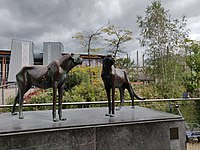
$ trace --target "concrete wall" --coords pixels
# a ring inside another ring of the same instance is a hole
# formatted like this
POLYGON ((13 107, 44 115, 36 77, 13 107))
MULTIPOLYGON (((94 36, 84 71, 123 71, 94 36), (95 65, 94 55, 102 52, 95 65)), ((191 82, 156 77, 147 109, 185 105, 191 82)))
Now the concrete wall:
POLYGON ((61 57, 63 50, 64 52, 64 47, 62 43, 60 42, 44 42, 43 45, 43 65, 47 65, 53 61, 55 59, 57 59, 61 57))
POLYGON ((11 53, 9 69, 8 80, 8 82, 15 82, 16 80, 16 74, 20 71, 23 66, 29 66, 34 64, 33 61, 34 60, 33 57, 34 43, 31 41, 21 40, 17 39, 13 39, 11 45, 11 53))
POLYGON ((53 129, 49 130, 25 132, 8 134, 10 133, 0 135, 0 149, 27 149, 25 150, 33 149, 37 149, 41 150, 45 149, 70 150, 129 150, 185 150, 185 134, 184 121, 174 121, 152 122, 137 123, 113 124, 99 126, 68 128, 62 128, 54 130, 53 129), (178 138, 170 140, 171 134, 169 130, 173 128, 178 129, 178 138))

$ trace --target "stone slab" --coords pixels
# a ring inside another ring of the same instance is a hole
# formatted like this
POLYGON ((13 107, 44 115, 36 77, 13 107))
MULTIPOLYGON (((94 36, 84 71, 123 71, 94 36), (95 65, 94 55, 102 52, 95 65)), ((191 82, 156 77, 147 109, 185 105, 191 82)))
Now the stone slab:
POLYGON ((185 150, 185 128, 183 119, 179 116, 136 106, 134 109, 128 106, 121 109, 123 110, 117 111, 115 117, 106 117, 107 108, 95 108, 73 109, 67 109, 63 110, 63 115, 68 119, 65 121, 53 122, 52 119, 51 111, 24 111, 24 119, 20 120, 17 116, 13 116, 9 113, 4 113, 0 114, 0 149, 3 150, 12 149, 19 150, 23 149, 30 150, 41 150, 45 149, 62 150, 123 150, 121 149, 130 150, 139 150, 143 149, 154 150, 185 150), (171 129, 177 129, 177 139, 171 139, 171 129))
POLYGON ((63 116, 67 118, 67 121, 52 122, 52 114, 50 110, 42 111, 23 111, 24 119, 18 119, 18 115, 13 116, 9 113, 4 113, 0 114, 0 135, 5 134, 23 132, 27 132, 43 130, 49 130, 53 129, 53 130, 61 128, 75 128, 93 126, 108 126, 113 124, 142 123, 149 122, 153 122, 175 120, 182 120, 182 117, 180 116, 153 110, 146 108, 135 106, 135 108, 131 108, 130 106, 124 106, 120 111, 116 111, 115 117, 109 117, 104 115, 107 113, 107 108, 103 107, 104 108, 93 108, 71 109, 63 109, 63 116))

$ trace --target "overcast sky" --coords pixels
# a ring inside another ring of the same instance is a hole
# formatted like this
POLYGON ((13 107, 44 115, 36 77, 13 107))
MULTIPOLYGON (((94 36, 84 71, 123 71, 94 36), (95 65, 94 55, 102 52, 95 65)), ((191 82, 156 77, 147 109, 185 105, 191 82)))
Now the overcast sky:
MULTIPOLYGON (((147 6, 151 4, 152 0, 0 0, 0 49, 9 49, 12 38, 19 39, 25 39, 33 41, 35 45, 35 49, 41 51, 43 42, 52 41, 58 41, 62 42, 65 48, 65 51, 70 52, 78 49, 79 45, 74 43, 72 37, 74 35, 78 32, 86 31, 92 29, 96 29, 108 23, 108 19, 114 25, 129 29, 133 32, 134 39, 127 44, 127 50, 131 56, 136 55, 136 50, 140 49, 139 44, 136 38, 138 37, 139 31, 136 21, 137 15, 144 16, 144 12, 147 6)), ((187 24, 190 31, 190 37, 193 39, 200 40, 200 0, 161 0, 162 4, 169 12, 173 18, 181 18, 185 14, 188 20, 187 24)))

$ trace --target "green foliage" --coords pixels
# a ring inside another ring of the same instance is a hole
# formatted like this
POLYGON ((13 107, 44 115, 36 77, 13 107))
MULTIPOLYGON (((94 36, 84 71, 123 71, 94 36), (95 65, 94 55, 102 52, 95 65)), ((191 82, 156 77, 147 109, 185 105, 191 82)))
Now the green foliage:
POLYGON ((143 96, 144 97, 147 99, 158 98, 159 98, 159 94, 158 94, 156 89, 155 89, 154 85, 148 84, 150 85, 146 85, 142 87, 141 92, 141 93, 143 96))
MULTIPOLYGON (((88 102, 93 101, 106 100, 106 97, 103 84, 102 83, 100 75, 100 68, 98 67, 93 68, 89 67, 83 67, 85 68, 80 67, 76 67, 70 71, 68 75, 68 79, 65 84, 66 86, 66 92, 64 92, 63 101, 64 102, 82 102, 86 101, 88 102), (91 85, 90 81, 89 72, 90 73, 92 74, 92 79, 91 77, 92 83, 91 85)), ((49 89, 40 91, 36 96, 32 96, 30 102, 33 103, 47 103, 52 102, 52 90, 51 88, 49 89)))
POLYGON ((90 56, 91 52, 96 52, 100 50, 101 50, 103 49, 99 47, 99 42, 100 42, 102 37, 101 36, 101 31, 102 27, 99 27, 101 28, 95 30, 91 30, 88 32, 80 32, 76 33, 76 35, 72 37, 73 39, 78 40, 78 41, 81 45, 82 49, 83 47, 84 49, 88 54, 89 58, 89 66, 91 66, 90 60, 90 56))
POLYGON ((120 53, 125 53, 124 48, 124 43, 128 42, 128 41, 132 40, 132 31, 131 31, 127 29, 122 29, 113 25, 109 25, 101 30, 108 35, 108 37, 104 39, 107 43, 110 50, 110 52, 112 52, 114 58, 116 58, 117 54, 120 53))
MULTIPOLYGON (((88 101, 86 102, 94 101, 105 100, 104 88, 101 80, 100 73, 100 68, 98 67, 90 68, 92 67, 88 67, 84 68, 77 68, 76 72, 78 71, 80 75, 82 75, 85 77, 81 84, 78 86, 74 87, 71 91, 72 92, 66 93, 66 95, 70 96, 72 101, 88 101), (92 79, 91 77, 92 82, 90 84, 89 72, 92 76, 92 79)), ((68 101, 70 100, 65 99, 68 101)))
POLYGON ((186 57, 186 64, 188 68, 188 70, 186 67, 186 72, 184 77, 183 78, 183 83, 187 90, 194 96, 199 97, 200 95, 200 90, 199 92, 200 86, 200 53, 200 46, 199 42, 193 41, 191 40, 187 42, 189 43, 188 47, 189 53, 186 57))
POLYGON ((13 104, 15 97, 16 96, 12 96, 6 99, 6 103, 9 105, 9 104, 13 104))
POLYGON ((116 59, 115 64, 115 66, 122 69, 129 70, 129 69, 134 67, 134 60, 130 60, 132 59, 129 57, 125 58, 120 58, 116 59))
POLYGON ((129 80, 132 81, 134 80, 134 77, 138 74, 134 74, 134 61, 133 59, 132 61, 130 57, 125 57, 127 58, 117 58, 115 61, 115 66, 118 68, 124 69, 129 77, 129 80))
MULTIPOLYGON (((103 83, 100 76, 101 70, 99 67, 93 67, 95 68, 87 67, 83 67, 85 68, 80 67, 76 67, 70 71, 69 76, 70 77, 74 75, 76 75, 75 76, 68 80, 66 84, 69 83, 71 87, 71 85, 75 85, 74 82, 77 83, 77 81, 81 81, 81 83, 77 85, 72 87, 71 90, 67 90, 64 94, 63 98, 63 102, 84 102, 99 101, 103 100, 103 101, 107 100, 107 98, 103 83), (92 76, 92 85, 90 82, 89 73, 89 69, 92 76), (76 76, 76 80, 75 78, 76 76)), ((52 89, 50 88, 51 89, 43 90, 39 91, 37 95, 31 97, 30 103, 51 103, 52 101, 52 89)), ((125 99, 131 99, 127 90, 125 90, 125 99)), ((116 89, 116 100, 119 100, 119 91, 120 90, 116 89)), ((136 89, 136 92, 140 95, 139 89, 136 89)))
POLYGON ((45 103, 52 103, 52 89, 49 89, 45 90, 40 90, 37 95, 32 96, 30 100, 28 102, 32 104, 45 103))
POLYGON ((165 10, 160 1, 154 1, 147 8, 145 12, 145 17, 138 16, 137 22, 141 30, 140 37, 140 45, 146 48, 145 55, 147 57, 146 61, 148 73, 154 78, 155 82, 155 88, 156 92, 161 96, 158 97, 167 98, 176 97, 176 96, 180 97, 180 89, 182 89, 181 84, 181 77, 183 70, 183 53, 185 50, 186 43, 185 41, 188 35, 188 31, 186 28, 186 20, 184 16, 181 20, 176 19, 172 20, 168 10, 165 10))
POLYGON ((68 73, 67 78, 65 84, 65 91, 69 91, 70 90, 74 87, 81 84, 82 81, 86 80, 87 73, 83 72, 79 69, 79 70, 75 68, 76 69, 74 69, 68 73))

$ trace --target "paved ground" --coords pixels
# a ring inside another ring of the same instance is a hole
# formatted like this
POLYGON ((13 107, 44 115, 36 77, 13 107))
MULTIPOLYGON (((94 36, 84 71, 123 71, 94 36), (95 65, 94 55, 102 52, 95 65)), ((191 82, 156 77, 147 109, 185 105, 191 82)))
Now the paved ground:
POLYGON ((190 142, 188 143, 187 144, 187 150, 200 150, 200 142, 190 142))
POLYGON ((121 111, 117 111, 115 117, 108 117, 104 115, 107 113, 107 108, 96 108, 74 109, 63 109, 63 116, 68 118, 66 121, 52 122, 52 114, 50 110, 42 111, 24 111, 24 119, 18 119, 18 115, 13 116, 9 113, 4 113, 0 114, 0 134, 4 134, 16 132, 21 132, 41 130, 47 130, 63 128, 74 128, 88 126, 100 126, 112 124, 126 124, 132 122, 138 123, 149 122, 153 122, 171 120, 183 120, 180 116, 175 115, 161 112, 137 106, 133 110, 130 106, 123 107, 121 111))

